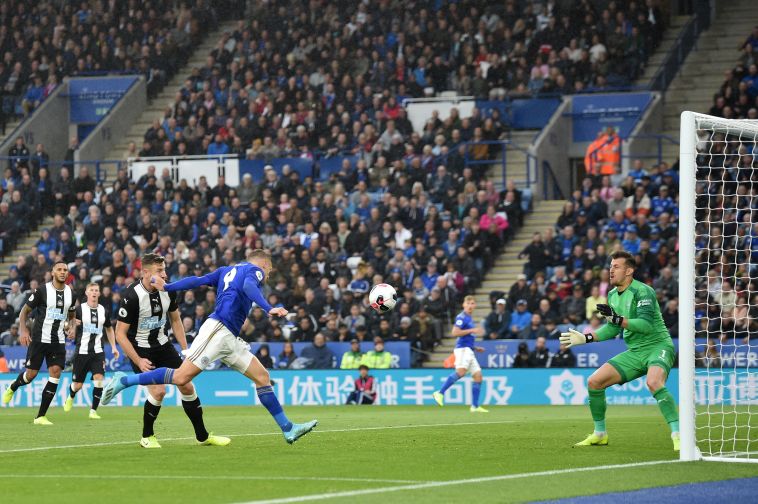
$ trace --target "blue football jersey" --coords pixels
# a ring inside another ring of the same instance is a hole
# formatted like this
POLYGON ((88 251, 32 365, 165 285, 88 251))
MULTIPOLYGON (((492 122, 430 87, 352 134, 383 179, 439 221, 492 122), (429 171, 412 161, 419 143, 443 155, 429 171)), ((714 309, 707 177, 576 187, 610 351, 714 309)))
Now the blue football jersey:
MULTIPOLYGON (((454 324, 457 327, 462 330, 467 330, 475 328, 476 324, 471 316, 462 311, 456 317, 454 324)), ((474 348, 475 337, 472 333, 464 336, 458 337, 455 348, 474 348)))
MULTIPOLYGON (((245 262, 229 266, 218 268, 216 306, 210 317, 220 321, 235 335, 239 335, 242 327, 254 301, 260 305, 260 298, 255 300, 245 288, 245 281, 249 279, 253 281, 259 293, 265 278, 264 273, 258 266, 245 262)), ((270 308, 267 303, 260 307, 267 313, 270 308)))

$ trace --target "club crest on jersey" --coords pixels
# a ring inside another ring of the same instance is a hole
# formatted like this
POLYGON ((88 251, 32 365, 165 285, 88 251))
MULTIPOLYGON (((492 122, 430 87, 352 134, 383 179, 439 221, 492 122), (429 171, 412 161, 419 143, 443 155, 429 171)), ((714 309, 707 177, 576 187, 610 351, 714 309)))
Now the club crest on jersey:
POLYGON ((161 312, 161 304, 159 299, 153 299, 152 302, 152 313, 157 314, 161 312))

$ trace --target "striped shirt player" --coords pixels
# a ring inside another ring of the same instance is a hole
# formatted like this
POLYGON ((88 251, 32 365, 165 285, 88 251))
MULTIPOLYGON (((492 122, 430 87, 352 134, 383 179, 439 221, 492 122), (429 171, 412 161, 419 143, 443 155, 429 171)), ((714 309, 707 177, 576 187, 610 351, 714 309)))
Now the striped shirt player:
POLYGON ((455 364, 455 371, 449 375, 442 387, 439 391, 433 393, 433 397, 439 406, 444 406, 444 394, 451 386, 468 373, 472 374, 472 404, 469 411, 476 413, 485 413, 489 411, 480 406, 480 395, 482 379, 481 369, 474 352, 483 352, 483 348, 475 346, 475 335, 483 335, 483 328, 477 326, 472 317, 476 304, 475 298, 471 296, 465 296, 463 304, 463 311, 457 315, 452 330, 452 335, 458 339, 454 350, 455 364))
POLYGON ((76 344, 71 386, 68 397, 64 403, 64 412, 71 411, 76 393, 81 389, 88 374, 92 375, 93 384, 92 405, 89 415, 89 419, 100 420, 97 410, 102 394, 105 365, 105 355, 103 345, 103 334, 107 334, 116 361, 120 356, 115 344, 115 337, 109 314, 98 302, 100 295, 100 289, 98 283, 89 283, 85 289, 87 301, 78 305, 75 310, 76 330, 76 344))
POLYGON ((28 345, 25 369, 3 393, 2 402, 8 404, 19 387, 28 384, 36 377, 44 361, 48 366, 49 378, 43 391, 39 412, 33 423, 39 425, 49 425, 53 424, 46 417, 46 413, 56 393, 66 354, 65 345, 66 331, 72 337, 74 325, 68 323, 73 319, 75 306, 73 291, 65 282, 69 274, 66 262, 58 261, 53 264, 51 271, 52 280, 35 290, 28 298, 19 315, 20 341, 23 345, 28 345), (27 325, 27 319, 30 315, 33 320, 33 326, 30 337, 27 325))
MULTIPOLYGON (((165 258, 149 252, 142 257, 142 278, 132 284, 123 292, 117 315, 116 336, 118 344, 129 358, 134 373, 143 373, 156 368, 177 369, 183 364, 179 353, 170 341, 167 330, 169 322, 177 342, 184 351, 187 347, 186 336, 179 313, 176 293, 169 293, 157 290, 150 282, 155 278, 166 279, 165 258)), ((205 428, 201 404, 192 383, 178 385, 184 411, 192 423, 198 443, 205 445, 228 445, 231 439, 209 434, 205 428)), ((149 386, 143 414, 143 434, 139 444, 145 448, 161 448, 154 434, 154 424, 160 410, 165 391, 165 385, 154 383, 149 386)), ((107 396, 104 391, 103 404, 108 404, 107 396)))
POLYGON ((289 312, 285 309, 271 307, 260 291, 272 267, 270 254, 263 250, 254 250, 248 253, 249 261, 219 268, 203 277, 189 277, 169 284, 165 283, 165 275, 153 277, 152 284, 165 295, 164 290, 175 295, 176 291, 197 288, 204 285, 216 288, 217 292, 215 310, 202 325, 187 354, 187 358, 176 371, 168 367, 158 368, 140 375, 130 376, 119 373, 105 386, 103 398, 104 404, 108 404, 116 394, 128 387, 139 385, 164 384, 187 385, 214 361, 218 360, 248 377, 256 384, 258 399, 268 410, 282 430, 286 441, 292 443, 313 429, 317 424, 316 420, 301 424, 294 424, 288 420, 274 393, 268 372, 251 352, 249 344, 238 337, 254 302, 270 316, 284 317, 289 312))

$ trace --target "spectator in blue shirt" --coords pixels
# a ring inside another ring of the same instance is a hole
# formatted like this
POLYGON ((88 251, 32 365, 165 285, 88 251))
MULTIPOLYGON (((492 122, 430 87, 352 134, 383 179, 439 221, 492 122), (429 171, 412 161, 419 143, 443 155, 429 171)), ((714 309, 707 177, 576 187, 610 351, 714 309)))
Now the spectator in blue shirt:
POLYGON ((223 155, 229 153, 229 146, 223 142, 220 135, 216 135, 214 142, 209 145, 207 150, 207 154, 212 155, 223 155))
POLYGON ((622 240, 622 248, 633 255, 638 253, 640 248, 640 240, 637 234, 637 229, 635 225, 631 225, 627 227, 627 228, 624 240, 622 240))
POLYGON ((659 195, 653 198, 651 204, 651 210, 652 216, 657 218, 659 216, 664 212, 671 213, 675 210, 676 206, 674 200, 669 195, 669 187, 663 184, 659 189, 659 195))
POLYGON ((638 183, 641 181, 642 177, 647 174, 644 168, 643 161, 637 158, 634 162, 632 170, 629 171, 628 176, 634 178, 635 182, 638 183))
POLYGON ((524 298, 517 301, 516 308, 511 315, 511 337, 516 338, 520 332, 530 324, 532 315, 527 309, 527 302, 524 298))
POLYGON ((421 275, 421 279, 427 289, 431 291, 436 285, 437 279, 439 277, 439 273, 437 271, 437 266, 435 262, 430 262, 427 266, 427 271, 421 275))
POLYGON ((24 110, 25 115, 29 115, 42 101, 44 96, 44 85, 41 77, 35 74, 33 81, 29 86, 22 102, 22 106, 24 110))

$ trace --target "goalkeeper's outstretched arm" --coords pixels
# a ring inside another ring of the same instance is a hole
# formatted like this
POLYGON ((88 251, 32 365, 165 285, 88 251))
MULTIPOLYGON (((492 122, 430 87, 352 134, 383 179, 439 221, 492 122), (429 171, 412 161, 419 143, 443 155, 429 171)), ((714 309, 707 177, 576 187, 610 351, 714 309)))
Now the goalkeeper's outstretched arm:
POLYGON ((594 333, 584 334, 572 328, 569 329, 568 332, 561 333, 559 339, 561 344, 569 348, 583 344, 606 340, 615 338, 620 333, 622 329, 611 324, 606 324, 594 333))

